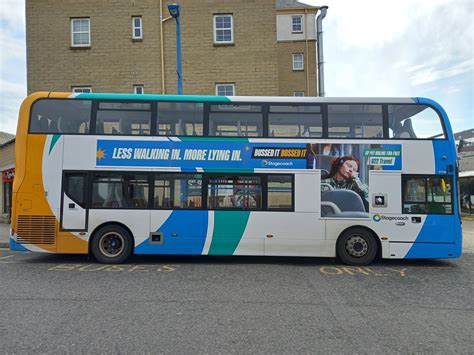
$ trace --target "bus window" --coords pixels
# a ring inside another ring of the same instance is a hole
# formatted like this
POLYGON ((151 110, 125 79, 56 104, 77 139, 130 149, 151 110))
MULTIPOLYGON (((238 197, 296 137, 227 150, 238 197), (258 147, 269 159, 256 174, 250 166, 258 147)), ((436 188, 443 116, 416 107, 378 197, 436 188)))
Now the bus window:
POLYGON ((270 106, 269 123, 269 137, 322 137, 322 121, 321 106, 298 105, 292 106, 274 105, 276 106, 270 106))
POLYGON ((177 209, 181 208, 186 209, 198 209, 202 207, 202 174, 160 174, 155 175, 154 190, 154 207, 164 209, 177 209))
POLYGON ((258 176, 217 176, 209 178, 208 189, 208 209, 250 209, 254 210, 261 209, 262 205, 262 187, 261 178, 258 176))
POLYGON ((101 102, 97 111, 96 134, 129 135, 150 135, 151 109, 151 104, 146 103, 101 102))
POLYGON ((420 138, 423 139, 444 139, 445 137, 439 115, 431 108, 425 105, 388 105, 389 125, 389 138, 414 139, 420 138))
POLYGON ((261 106, 253 105, 211 105, 211 110, 209 120, 209 136, 234 136, 257 137, 263 137, 263 116, 261 106))
POLYGON ((267 191, 268 195, 267 208, 269 210, 291 210, 293 205, 292 198, 293 200, 292 185, 292 176, 288 175, 268 175, 268 187, 267 191))
POLYGON ((100 173, 94 176, 92 196, 92 208, 126 209, 141 208, 147 208, 148 204, 148 181, 146 175, 132 174, 100 173))
POLYGON ((378 105, 352 104, 336 104, 334 105, 328 105, 328 134, 330 138, 383 138, 383 129, 382 106, 378 105))
POLYGON ((91 114, 91 100, 43 99, 34 103, 32 108, 30 120, 30 133, 36 133, 59 134, 84 134, 89 133, 90 120, 91 114))
POLYGON ((203 111, 204 103, 167 102, 158 102, 157 125, 157 134, 165 136, 203 136, 203 111))
POLYGON ((87 175, 86 173, 67 173, 65 177, 65 192, 68 197, 79 205, 83 208, 85 208, 86 198, 85 190, 87 175))
POLYGON ((403 192, 403 213, 420 214, 449 214, 453 213, 451 196, 452 192, 452 178, 448 176, 403 176, 402 180, 403 192))

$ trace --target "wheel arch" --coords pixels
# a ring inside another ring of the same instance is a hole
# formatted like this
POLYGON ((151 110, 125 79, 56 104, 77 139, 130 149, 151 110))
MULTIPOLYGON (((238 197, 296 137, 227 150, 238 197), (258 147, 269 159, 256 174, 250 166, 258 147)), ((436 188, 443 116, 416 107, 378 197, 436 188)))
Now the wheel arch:
POLYGON ((335 247, 335 252, 337 257, 337 245, 339 240, 346 231, 356 228, 361 229, 363 229, 372 234, 375 238, 377 245, 377 249, 376 260, 380 260, 382 257, 382 244, 380 238, 376 232, 372 229, 364 225, 351 225, 341 231, 336 240, 335 247))
POLYGON ((128 226, 123 223, 115 221, 108 221, 110 222, 105 222, 96 226, 96 227, 91 234, 88 245, 88 250, 90 254, 91 252, 92 244, 91 242, 95 236, 98 230, 99 230, 104 227, 111 226, 119 226, 125 229, 130 235, 132 239, 132 254, 134 253, 135 245, 135 238, 131 230, 128 226))

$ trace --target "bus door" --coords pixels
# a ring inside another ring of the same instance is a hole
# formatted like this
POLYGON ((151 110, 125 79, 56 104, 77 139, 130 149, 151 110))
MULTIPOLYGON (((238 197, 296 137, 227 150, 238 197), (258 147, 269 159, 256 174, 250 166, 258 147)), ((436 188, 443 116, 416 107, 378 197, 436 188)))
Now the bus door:
POLYGON ((61 212, 61 229, 64 230, 78 231, 87 230, 88 210, 86 207, 87 185, 88 173, 66 172, 63 178, 62 203, 61 212))
POLYGON ((267 213, 266 221, 261 221, 264 228, 262 233, 265 237, 265 255, 308 256, 331 256, 332 249, 327 248, 328 243, 325 239, 325 221, 321 219, 320 205, 321 201, 320 183, 321 179, 321 174, 320 170, 315 170, 308 172, 299 172, 294 175, 294 212, 275 212, 267 213))

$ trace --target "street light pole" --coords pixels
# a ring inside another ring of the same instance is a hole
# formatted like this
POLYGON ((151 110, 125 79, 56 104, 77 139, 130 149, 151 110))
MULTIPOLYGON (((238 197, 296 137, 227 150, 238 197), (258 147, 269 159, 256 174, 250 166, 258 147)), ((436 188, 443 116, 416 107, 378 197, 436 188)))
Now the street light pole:
POLYGON ((170 3, 172 4, 168 4, 168 9, 170 14, 176 21, 176 54, 177 68, 178 90, 178 95, 182 95, 182 73, 181 50, 181 44, 180 23, 180 19, 179 4, 175 3, 170 3))

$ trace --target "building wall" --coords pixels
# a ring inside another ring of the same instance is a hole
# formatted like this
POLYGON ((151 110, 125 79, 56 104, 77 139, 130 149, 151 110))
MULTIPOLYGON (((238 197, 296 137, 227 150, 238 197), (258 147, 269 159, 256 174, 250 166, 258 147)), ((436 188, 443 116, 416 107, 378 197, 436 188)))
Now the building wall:
MULTIPOLYGON (((14 153, 15 143, 10 143, 0 148, 0 175, 4 171, 10 169, 14 167, 14 153)), ((7 215, 8 211, 4 211, 4 186, 3 179, 0 183, 0 222, 8 222, 9 216, 7 215)))
POLYGON ((159 11, 156 0, 139 0, 118 2, 79 0, 50 0, 44 1, 26 0, 27 69, 28 93, 44 90, 50 91, 70 91, 72 86, 93 86, 94 91, 132 92, 134 84, 143 83, 152 91, 159 92, 160 74, 159 11), (71 49, 70 24, 70 17, 91 17, 91 49, 71 49), (142 15, 144 23, 144 42, 132 42, 131 37, 131 19, 132 15, 142 15))
POLYGON ((315 10, 308 13, 305 13, 301 10, 295 11, 291 9, 289 14, 287 9, 282 13, 277 15, 277 40, 280 41, 309 40, 316 40, 316 31, 315 10), (303 28, 307 30, 305 35, 304 31, 301 33, 292 33, 292 15, 303 15, 303 28))
POLYGON ((299 41, 297 42, 278 42, 279 74, 279 90, 278 95, 283 96, 292 96, 294 91, 304 91, 306 96, 316 96, 316 42, 312 41, 308 41, 307 49, 304 41, 299 41), (293 70, 292 54, 303 53, 304 55, 304 70, 293 70))
MULTIPOLYGON (((135 0, 118 2, 83 0, 26 0, 28 92, 43 91, 71 91, 71 86, 91 86, 94 92, 133 92, 133 85, 140 84, 145 85, 145 93, 177 93, 175 26, 174 19, 163 23, 166 90, 161 85, 160 28, 159 0, 135 0), (91 17, 91 47, 86 49, 72 48, 70 22, 71 17, 91 17), (132 41, 131 16, 143 16, 143 41, 132 41)), ((236 95, 292 95, 293 91, 308 91, 299 84, 305 74, 291 72, 291 53, 285 51, 294 48, 277 41, 277 12, 274 0, 180 0, 181 16, 183 71, 183 93, 188 94, 215 94, 215 83, 235 83, 236 95), (234 45, 216 45, 213 41, 213 14, 233 14, 234 26, 234 45), (290 61, 289 66, 285 66, 286 60, 290 61)), ((306 17, 307 31, 314 31, 314 7, 313 14, 306 17)), ((285 9, 283 17, 291 23, 291 10, 285 9)), ((163 6, 163 16, 167 17, 168 13, 165 0, 163 6)), ((285 28, 290 26, 280 19, 279 24, 285 28)), ((310 46, 314 59, 314 39, 310 46)), ((314 81, 314 67, 310 71, 314 81)), ((294 46, 301 46, 301 42, 296 42, 294 46)), ((302 9, 296 9, 296 13, 301 13, 302 9)), ((315 67, 313 58, 310 63, 315 67)))

